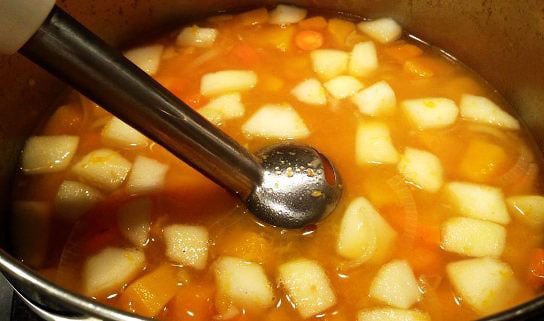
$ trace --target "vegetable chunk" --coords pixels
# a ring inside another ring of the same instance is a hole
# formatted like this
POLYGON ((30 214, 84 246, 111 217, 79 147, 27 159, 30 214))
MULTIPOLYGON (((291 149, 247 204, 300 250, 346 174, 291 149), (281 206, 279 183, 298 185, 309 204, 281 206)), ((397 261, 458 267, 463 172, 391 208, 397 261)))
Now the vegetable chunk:
POLYGON ((336 304, 336 298, 331 286, 329 280, 322 267, 317 263, 313 261, 305 259, 298 259, 282 264, 279 268, 279 274, 278 281, 286 290, 296 309, 303 318, 308 318, 326 310, 336 304))
POLYGON ((75 181, 66 180, 60 185, 55 198, 55 213, 59 215, 59 217, 68 221, 75 221, 95 204, 99 201, 103 199, 102 193, 94 188, 85 184, 75 181))
POLYGON ((446 268, 449 279, 457 293, 462 297, 464 301, 482 315, 496 312, 505 307, 516 294, 519 288, 519 284, 515 278, 514 273, 508 264, 492 258, 477 258, 452 263, 448 264, 446 268))
POLYGON ((111 291, 115 291, 126 283, 131 281, 143 268, 145 264, 145 257, 144 253, 138 250, 109 247, 104 249, 97 254, 87 259, 84 264, 83 271, 83 290, 86 295, 91 296, 106 295, 111 291))
POLYGON ((149 237, 149 233, 151 226, 151 218, 152 202, 147 198, 140 198, 138 199, 130 200, 119 209, 117 215, 117 220, 119 228, 124 237, 125 237, 137 247, 142 247, 147 244, 149 237))
POLYGON ((350 57, 348 53, 340 50, 328 49, 319 49, 311 52, 311 59, 314 71, 321 79, 328 80, 344 73, 347 71, 350 57))
POLYGON ((372 263, 378 263, 384 260, 390 254, 396 238, 396 232, 380 215, 368 201, 364 197, 359 197, 351 201, 343 216, 340 227, 336 248, 337 253, 341 256, 359 263, 369 262, 372 263))
POLYGON ((378 308, 380 309, 367 310, 359 312, 357 321, 432 321, 429 315, 425 313, 415 310, 409 310, 389 308, 378 308))
POLYGON ((435 193, 439 191, 443 183, 443 169, 440 160, 433 154, 429 152, 413 148, 407 147, 399 162, 397 167, 400 173, 407 181, 428 192, 435 193))
POLYGON ((296 23, 304 19, 307 14, 307 10, 305 9, 287 5, 280 4, 274 9, 269 13, 269 23, 279 25, 286 25, 296 23))
POLYGON ((258 80, 257 75, 254 71, 242 70, 224 70, 216 72, 205 74, 201 80, 200 90, 201 94, 208 97, 235 92, 248 91, 256 86, 258 80))
POLYGON ((26 142, 22 154, 22 170, 27 174, 40 174, 58 172, 66 169, 69 165, 77 149, 80 137, 74 136, 58 135, 60 136, 34 136, 29 138, 26 142))
POLYGON ((442 228, 441 247, 447 251, 463 255, 477 257, 483 257, 487 256, 494 257, 500 257, 505 247, 506 239, 506 229, 502 226, 498 224, 486 221, 462 217, 456 217, 450 219, 443 224, 442 228))
POLYGON ((418 286, 417 281, 411 268, 406 261, 397 260, 389 263, 383 266, 373 280, 370 287, 370 291, 369 295, 373 298, 394 307, 407 309, 421 299, 421 293, 418 286))
POLYGON ((544 196, 538 195, 521 195, 517 196, 513 196, 506 199, 506 202, 511 213, 512 213, 518 218, 525 223, 536 228, 544 227, 544 196))
POLYGON ((361 113, 370 116, 382 116, 391 114, 396 108, 396 94, 386 81, 380 81, 361 91, 352 97, 352 101, 358 108, 361 113))
POLYGON ((119 187, 123 183, 131 168, 132 164, 118 153, 109 149, 99 149, 89 153, 76 164, 72 168, 72 170, 81 180, 101 189, 110 192, 119 187))
POLYGON ((398 152, 393 145, 389 129, 386 124, 379 122, 363 122, 358 125, 356 136, 356 160, 359 165, 372 164, 394 164, 398 162, 399 158, 398 152))
POLYGON ((459 111, 457 106, 454 101, 444 98, 424 98, 422 99, 406 100, 402 102, 402 108, 410 122, 418 129, 421 130, 437 128, 444 128, 450 126, 456 121, 459 111))
POLYGON ((303 120, 291 105, 287 104, 283 104, 271 105, 265 105, 256 112, 243 124, 242 129, 243 133, 250 136, 283 139, 297 139, 304 138, 310 135, 310 131, 306 126, 303 120))
POLYGON ((396 21, 391 18, 383 18, 370 21, 360 22, 357 26, 359 30, 381 43, 389 43, 398 39, 399 39, 402 34, 402 28, 396 21))
POLYGON ((142 194, 155 192, 161 190, 164 185, 165 177, 169 169, 168 165, 159 162, 153 159, 142 156, 137 156, 132 166, 132 169, 129 175, 126 188, 130 194, 142 194))
POLYGON ((201 28, 195 25, 190 27, 183 28, 176 38, 176 44, 179 46, 188 46, 199 47, 203 48, 210 47, 214 44, 218 35, 218 30, 211 28, 201 28))
POLYGON ((461 116, 464 119, 475 122, 487 124, 508 129, 516 130, 520 128, 519 122, 513 117, 503 110, 488 98, 466 94, 462 96, 460 104, 461 116))
POLYGON ((310 78, 298 84, 291 92, 298 100, 304 103, 312 105, 327 105, 327 98, 326 93, 324 88, 318 80, 314 78, 310 78))
POLYGON ((261 265, 233 257, 220 257, 214 264, 214 271, 218 292, 218 297, 228 300, 237 308, 243 308, 251 310, 260 310, 268 308, 272 306, 274 302, 274 295, 272 287, 261 265))
POLYGON ((164 239, 166 247, 166 256, 174 262, 200 270, 205 268, 207 262, 209 241, 208 232, 206 228, 199 226, 193 226, 177 224, 164 228, 164 239))
POLYGON ((350 55, 349 66, 349 73, 354 76, 359 77, 364 77, 369 75, 373 72, 378 68, 378 59, 375 46, 373 42, 369 41, 356 44, 353 48, 350 55))
POLYGON ((245 108, 241 100, 241 95, 238 93, 229 94, 223 95, 213 99, 207 104, 198 110, 200 114, 201 114, 211 122, 217 125, 221 125, 223 123, 227 120, 238 118, 242 117, 245 112, 245 108))
POLYGON ((133 49, 125 52, 126 59, 127 58, 141 69, 150 75, 154 75, 158 71, 160 64, 161 57, 165 46, 159 45, 152 45, 133 49))
POLYGON ((339 76, 327 81, 324 85, 327 90, 334 98, 338 99, 342 99, 350 97, 356 93, 363 88, 363 84, 355 78, 351 76, 347 76, 339 76))
POLYGON ((112 117, 104 127, 101 133, 102 137, 102 141, 106 144, 116 147, 125 148, 133 148, 144 147, 148 144, 148 140, 145 136, 135 129, 125 123, 116 117, 112 117))
POLYGON ((445 185, 445 191, 448 198, 459 214, 467 217, 489 221, 501 224, 508 224, 510 221, 510 217, 506 208, 505 202, 502 191, 498 188, 485 185, 481 185, 461 182, 451 182, 445 185))

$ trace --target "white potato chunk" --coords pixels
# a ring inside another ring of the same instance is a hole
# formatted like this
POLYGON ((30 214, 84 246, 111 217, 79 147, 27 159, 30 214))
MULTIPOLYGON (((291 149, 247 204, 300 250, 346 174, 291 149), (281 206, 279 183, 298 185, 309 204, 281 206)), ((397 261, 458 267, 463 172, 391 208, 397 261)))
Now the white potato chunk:
POLYGON ((50 235, 51 223, 51 216, 50 209, 47 203, 34 201, 17 201, 13 203, 11 219, 11 234, 14 253, 16 257, 20 259, 26 264, 35 268, 42 268, 48 255, 48 247, 50 235))
POLYGON ((160 64, 161 57, 165 46, 159 45, 153 45, 132 49, 124 53, 126 58, 127 58, 141 69, 148 74, 153 75, 158 71, 160 64))
POLYGON ((206 74, 201 78, 200 90, 201 94, 208 97, 220 95, 229 93, 246 91, 250 90, 256 86, 258 79, 257 75, 254 71, 246 70, 225 70, 206 74))
POLYGON ((544 196, 538 195, 521 195, 517 196, 513 196, 506 199, 506 202, 511 213, 512 213, 518 218, 522 221, 530 226, 534 227, 539 228, 544 226, 544 196))
POLYGON ((358 29, 367 35, 381 43, 389 43, 394 41, 400 38, 402 34, 402 28, 396 21, 391 18, 382 18, 371 21, 366 21, 362 22, 357 25, 358 29))
POLYGON ((209 238, 207 228, 200 226, 195 226, 176 224, 164 228, 163 234, 166 247, 166 256, 174 262, 200 270, 204 269, 206 266, 208 255, 209 238))
POLYGON ((514 273, 509 265, 493 258, 476 258, 455 262, 448 264, 446 268, 449 279, 455 290, 465 302, 482 315, 486 315, 500 310, 506 307, 511 299, 515 297, 519 288, 519 284, 515 278, 514 273))
POLYGON ((380 81, 361 91, 352 97, 352 101, 358 108, 361 113, 370 116, 378 116, 389 115, 393 113, 396 107, 396 94, 386 81, 380 81))
POLYGON ((487 256, 494 257, 500 257, 503 252, 506 241, 506 229, 502 226, 492 222, 469 218, 461 217, 454 217, 443 223, 441 231, 441 247, 446 251, 456 253, 462 255, 476 257, 483 257, 487 256))
POLYGON ((144 247, 148 242, 151 225, 151 219, 152 203, 150 199, 146 198, 137 198, 129 201, 118 209, 117 214, 117 220, 119 228, 123 236, 136 246, 139 247, 144 247))
POLYGON ((111 291, 116 291, 125 284, 129 282, 136 277, 139 272, 141 272, 145 265, 145 256, 143 252, 135 249, 127 249, 108 247, 86 260, 83 267, 82 277, 83 289, 85 295, 92 296, 107 294, 111 291))
POLYGON ((444 128, 453 124, 457 119, 459 111, 457 106, 454 101, 446 98, 424 98, 418 99, 406 100, 402 102, 402 109, 411 123, 419 130, 439 128, 444 128))
POLYGON ((502 191, 498 188, 490 186, 461 182, 451 182, 445 185, 445 192, 451 203, 460 215, 477 219, 485 220, 501 224, 507 224, 511 221, 508 213, 502 191))
POLYGON ((269 104, 262 107, 256 112, 243 124, 242 129, 243 133, 250 136, 284 139, 299 139, 304 138, 310 135, 310 132, 303 120, 292 106, 288 104, 281 104, 275 105, 269 104))
POLYGON ((226 121, 232 119, 239 118, 243 116, 245 112, 245 108, 241 100, 241 95, 238 93, 233 93, 220 96, 213 99, 207 104, 197 111, 215 125, 220 125, 226 121))
POLYGON ((364 77, 369 75, 373 72, 378 68, 378 59, 377 55, 376 48, 373 42, 369 41, 356 44, 351 51, 348 69, 350 74, 357 77, 364 77))
POLYGON ((268 279, 262 266, 257 263, 247 261, 233 257, 221 257, 213 264, 218 293, 217 296, 222 299, 230 301, 236 308, 240 308, 252 310, 260 310, 268 308, 272 306, 274 302, 274 294, 271 283, 268 279))
POLYGON ((377 308, 379 309, 366 310, 359 312, 357 321, 432 321, 429 315, 420 311, 416 310, 410 310, 391 308, 377 308))
POLYGON ((132 148, 145 147, 148 143, 148 138, 138 131, 122 121, 116 117, 112 117, 106 124, 103 129, 101 133, 102 140, 105 144, 116 147, 125 148, 132 148))
POLYGON ((338 76, 326 82, 324 85, 327 90, 334 98, 338 99, 342 99, 347 98, 352 96, 356 93, 363 88, 363 84, 355 78, 351 76, 341 75, 343 76, 338 76))
POLYGON ((119 187, 123 183, 131 168, 131 163, 120 155, 119 153, 109 149, 98 149, 89 153, 76 164, 72 167, 72 171, 78 176, 81 181, 88 183, 100 189, 107 191, 112 191, 119 187))
POLYGON ((333 78, 342 74, 346 72, 348 68, 349 59, 350 57, 349 53, 340 50, 328 49, 319 49, 311 52, 311 59, 314 72, 321 78, 327 80, 333 78))
POLYGON ((211 28, 201 28, 195 25, 194 26, 186 27, 181 30, 176 39, 176 45, 181 46, 185 46, 200 47, 204 48, 211 47, 215 42, 218 35, 218 30, 211 28))
POLYGON ((363 122, 358 125, 356 136, 356 160, 359 165, 372 164, 394 164, 398 162, 399 158, 398 152, 393 145, 392 142, 389 129, 385 123, 377 122, 363 122))
POLYGON ((405 180, 425 191, 433 193, 438 192, 443 184, 443 169, 439 158, 430 152, 413 148, 407 147, 397 166, 399 173, 403 176, 405 180))
POLYGON ((519 122, 513 117, 503 110, 496 104, 488 98, 484 97, 465 94, 461 99, 460 106, 461 118, 474 122, 487 124, 508 129, 519 129, 520 127, 519 122))
POLYGON ((26 142, 22 154, 22 170, 27 174, 39 174, 57 172, 64 170, 68 167, 77 149, 79 141, 79 137, 75 136, 60 135, 58 136, 34 136, 29 138, 26 142))
POLYGON ((366 262, 371 263, 380 263, 389 256, 394 244, 396 237, 396 232, 380 215, 374 208, 366 198, 358 197, 351 201, 345 212, 341 222, 336 248, 338 254, 343 257, 352 260, 358 264, 366 262))
POLYGON ((293 6, 280 4, 274 9, 270 11, 269 16, 269 23, 279 25, 286 25, 296 23, 302 20, 306 17, 307 13, 307 9, 300 8, 293 6))
POLYGON ((305 259, 297 259, 283 264, 279 266, 279 274, 278 281, 286 290, 290 298, 296 309, 303 318, 308 318, 324 311, 336 304, 336 297, 333 291, 329 280, 324 270, 317 262, 305 259))
POLYGON ((169 169, 169 166, 153 159, 142 156, 137 156, 134 162, 129 176, 127 182, 127 192, 131 194, 142 194, 160 191, 164 185, 165 177, 169 169))
POLYGON ((89 210, 94 204, 103 199, 103 196, 101 192, 94 188, 85 184, 76 181, 66 180, 60 185, 55 198, 55 213, 61 218, 68 221, 75 221, 83 214, 89 210))
POLYGON ((390 262, 381 267, 371 284, 369 293, 370 297, 393 307, 406 309, 410 307, 421 299, 421 293, 418 286, 417 281, 411 268, 407 262, 402 260, 397 260, 390 262))
POLYGON ((320 81, 314 78, 311 78, 303 81, 293 88, 291 92, 298 100, 304 103, 311 105, 327 105, 327 98, 325 90, 320 81))

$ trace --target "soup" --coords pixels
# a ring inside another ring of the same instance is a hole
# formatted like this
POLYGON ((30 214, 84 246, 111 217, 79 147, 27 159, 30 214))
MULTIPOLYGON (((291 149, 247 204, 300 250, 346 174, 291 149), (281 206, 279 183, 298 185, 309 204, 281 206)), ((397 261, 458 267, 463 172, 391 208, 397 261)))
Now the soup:
POLYGON ((291 231, 260 223, 230 195, 153 142, 78 93, 72 92, 24 147, 15 188, 12 222, 12 244, 18 257, 56 283, 94 299, 143 316, 166 320, 298 320, 307 319, 372 321, 381 320, 470 320, 497 312, 535 297, 544 283, 544 253, 541 230, 544 223, 544 204, 536 149, 501 97, 468 69, 440 51, 403 34, 400 26, 390 18, 362 22, 310 14, 302 8, 280 5, 272 10, 258 9, 234 15, 217 15, 126 51, 126 56, 209 120, 253 152, 276 142, 298 142, 316 147, 334 163, 342 177, 345 194, 334 212, 317 224, 291 231))

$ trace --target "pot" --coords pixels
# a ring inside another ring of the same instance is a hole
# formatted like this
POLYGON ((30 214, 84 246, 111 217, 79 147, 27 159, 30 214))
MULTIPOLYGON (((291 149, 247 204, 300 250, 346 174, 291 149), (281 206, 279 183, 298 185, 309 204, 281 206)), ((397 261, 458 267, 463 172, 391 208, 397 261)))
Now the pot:
MULTIPOLYGON (((540 150, 544 150, 544 115, 542 111, 544 98, 544 2, 531 0, 520 1, 498 0, 328 0, 295 0, 286 2, 302 6, 372 18, 390 16, 402 24, 408 32, 444 50, 476 71, 500 91, 526 124, 540 150)), ((7 242, 11 187, 18 160, 24 141, 51 112, 57 98, 67 87, 20 56, 0 56, 0 227, 5 231, 0 234, 0 269, 19 294, 46 320, 146 320, 110 308, 62 289, 40 277, 9 254, 10 247, 7 242)), ((178 0, 174 1, 152 0, 63 0, 58 4, 112 45, 123 46, 143 33, 159 32, 186 22, 218 12, 239 10, 262 6, 274 6, 277 0, 178 0)), ((495 321, 524 319, 536 313, 544 314, 544 295, 529 302, 485 319, 495 321)))

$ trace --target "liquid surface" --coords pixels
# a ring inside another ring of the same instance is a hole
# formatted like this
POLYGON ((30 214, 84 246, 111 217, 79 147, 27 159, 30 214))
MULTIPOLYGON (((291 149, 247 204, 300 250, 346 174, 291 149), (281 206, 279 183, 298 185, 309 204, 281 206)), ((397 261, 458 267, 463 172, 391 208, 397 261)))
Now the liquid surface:
POLYGON ((314 146, 335 164, 345 185, 343 199, 334 213, 317 225, 298 230, 278 229, 258 222, 228 194, 161 148, 114 120, 111 114, 74 92, 26 145, 14 195, 13 237, 14 249, 21 259, 61 285, 127 311, 163 320, 413 320, 456 321, 476 319, 536 297, 543 283, 542 225, 544 221, 544 203, 535 151, 525 133, 511 117, 488 107, 506 106, 500 97, 474 74, 432 48, 391 31, 390 24, 371 26, 341 19, 309 15, 291 7, 269 11, 262 9, 240 14, 212 17, 126 53, 130 58, 170 90, 253 152, 278 141, 292 140, 314 146), (209 74, 237 70, 214 79, 209 74), (314 79, 303 90, 296 86, 309 79, 314 79), (319 53, 324 54, 323 62, 317 62, 319 53))

